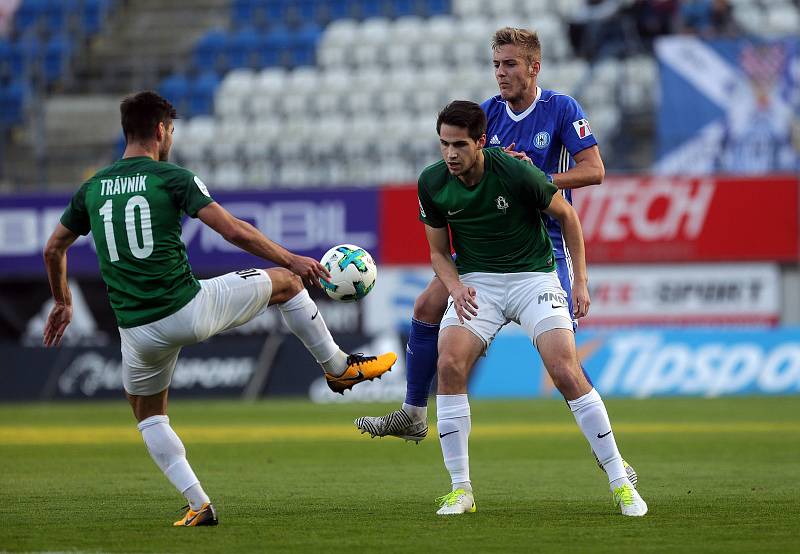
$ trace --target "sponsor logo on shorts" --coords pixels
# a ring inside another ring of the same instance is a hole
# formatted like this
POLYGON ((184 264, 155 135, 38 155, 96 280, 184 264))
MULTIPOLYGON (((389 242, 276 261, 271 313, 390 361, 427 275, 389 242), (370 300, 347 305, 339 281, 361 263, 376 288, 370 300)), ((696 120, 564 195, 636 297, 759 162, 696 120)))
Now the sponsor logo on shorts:
POLYGON ((538 295, 538 304, 550 302, 553 308, 561 307, 565 307, 567 304, 566 297, 562 294, 549 292, 538 295))

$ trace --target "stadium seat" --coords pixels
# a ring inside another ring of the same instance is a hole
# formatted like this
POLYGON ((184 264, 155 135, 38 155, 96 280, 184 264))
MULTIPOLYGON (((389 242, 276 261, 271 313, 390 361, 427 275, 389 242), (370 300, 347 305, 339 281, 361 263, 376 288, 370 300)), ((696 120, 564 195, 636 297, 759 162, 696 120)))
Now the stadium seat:
POLYGON ((247 141, 250 131, 250 127, 249 120, 242 116, 232 116, 230 117, 222 118, 217 126, 217 136, 212 157, 216 162, 223 162, 231 160, 238 160, 240 152, 244 157, 244 145, 247 141))
POLYGON ((191 82, 189 87, 188 98, 188 110, 193 115, 208 115, 213 113, 214 95, 216 89, 220 81, 218 76, 213 72, 205 72, 191 82))
POLYGON ((268 188, 273 182, 275 167, 269 162, 265 160, 258 160, 247 164, 244 168, 244 183, 250 188, 268 188))
POLYGON ((193 160, 208 160, 217 137, 217 127, 214 118, 210 116, 196 116, 187 121, 181 133, 182 141, 174 145, 180 144, 181 155, 189 158, 193 160))
POLYGON ((60 79, 64 73, 70 58, 72 47, 68 37, 62 36, 54 36, 46 45, 44 50, 43 67, 44 78, 47 83, 52 83, 60 79))
POLYGON ((317 49, 317 63, 323 68, 346 66, 349 62, 350 56, 349 50, 337 45, 324 45, 320 44, 317 49))
POLYGON ((48 0, 26 0, 19 5, 14 15, 14 28, 21 34, 38 23, 44 16, 47 10, 48 4, 48 0))
POLYGON ((429 16, 433 16, 449 14, 453 13, 451 7, 449 0, 424 0, 422 3, 422 13, 419 15, 429 16))
POLYGON ((259 67, 261 63, 259 56, 260 35, 253 27, 246 27, 229 36, 226 42, 226 57, 229 68, 248 68, 259 67))
POLYGON ((209 180, 211 185, 215 188, 223 190, 228 189, 237 189, 242 187, 245 183, 245 176, 240 164, 234 161, 227 161, 217 164, 213 173, 209 180))
POLYGON ((215 113, 224 117, 234 117, 242 115, 246 112, 245 105, 245 100, 251 93, 254 87, 255 75, 254 71, 247 69, 237 69, 227 74, 216 91, 215 96, 215 113))
POLYGON ((161 82, 157 88, 158 92, 175 106, 180 115, 186 115, 189 110, 188 102, 188 98, 190 87, 189 82, 186 77, 180 74, 174 74, 161 82))
POLYGON ((364 20, 381 17, 385 16, 383 2, 372 0, 350 0, 350 11, 356 18, 364 20))
POLYGON ((391 44, 393 49, 396 44, 412 45, 422 40, 439 40, 438 37, 426 34, 428 30, 428 26, 423 18, 413 15, 398 18, 391 23, 388 36, 383 39, 391 44))
POLYGON ((478 16, 485 15, 484 5, 488 3, 481 0, 453 0, 452 5, 452 13, 462 18, 466 19, 478 16))
POLYGON ((194 61, 195 67, 202 71, 212 69, 218 69, 225 65, 225 55, 227 43, 227 34, 220 30, 211 30, 198 41, 194 48, 194 61))
POLYGON ((89 35, 93 35, 99 32, 108 12, 109 4, 109 0, 82 0, 83 11, 82 12, 82 24, 84 32, 89 35))
POLYGON ((0 127, 6 128, 23 122, 26 99, 30 92, 27 85, 21 80, 16 80, 5 86, 0 87, 0 127))
POLYGON ((348 47, 354 43, 357 34, 359 30, 359 22, 353 19, 338 19, 330 23, 326 28, 321 39, 321 43, 326 46, 329 45, 348 47))
POLYGON ((496 17, 500 16, 505 17, 516 12, 517 8, 515 0, 493 0, 490 2, 486 2, 483 8, 488 15, 496 17))
POLYGON ((254 0, 234 0, 231 4, 231 19, 235 27, 241 27, 256 24, 255 19, 255 4, 254 0))
POLYGON ((387 15, 393 18, 397 18, 402 16, 411 15, 417 11, 416 0, 388 0, 387 5, 387 15))

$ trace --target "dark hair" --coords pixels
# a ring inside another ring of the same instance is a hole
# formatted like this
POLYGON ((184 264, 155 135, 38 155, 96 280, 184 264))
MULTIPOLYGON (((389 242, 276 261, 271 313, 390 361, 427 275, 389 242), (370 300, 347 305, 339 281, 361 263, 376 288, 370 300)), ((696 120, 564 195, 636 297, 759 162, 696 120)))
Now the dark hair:
POLYGON ((440 133, 441 125, 445 124, 467 129, 469 137, 476 141, 485 134, 487 126, 487 119, 485 113, 477 103, 463 100, 456 100, 451 102, 439 112, 436 125, 437 134, 440 133))
POLYGON ((154 137, 156 128, 161 121, 167 126, 171 120, 177 119, 177 113, 174 107, 169 101, 152 91, 143 91, 127 97, 122 101, 120 107, 122 127, 126 140, 149 139, 154 137))

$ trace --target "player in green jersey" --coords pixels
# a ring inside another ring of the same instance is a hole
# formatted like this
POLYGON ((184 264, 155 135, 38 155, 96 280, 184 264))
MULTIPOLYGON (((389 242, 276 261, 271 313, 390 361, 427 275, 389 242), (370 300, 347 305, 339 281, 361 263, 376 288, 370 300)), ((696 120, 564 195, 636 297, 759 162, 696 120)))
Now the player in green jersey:
POLYGON ((304 344, 323 369, 330 389, 342 393, 360 382, 378 377, 390 369, 397 357, 393 352, 379 356, 347 355, 337 347, 320 313, 302 283, 318 285, 320 277, 330 277, 324 267, 312 258, 295 255, 261 234, 255 227, 235 217, 213 200, 203 182, 191 172, 167 162, 177 113, 170 103, 153 92, 142 92, 122 100, 121 121, 127 143, 123 158, 90 178, 73 197, 45 247, 44 258, 55 303, 44 329, 44 345, 57 346, 72 317, 71 297, 66 275, 66 252, 79 236, 92 232, 100 268, 119 327, 124 387, 145 443, 154 461, 189 503, 188 510, 177 526, 217 525, 217 514, 186 458, 184 446, 170 426, 167 411, 168 388, 181 348, 250 321, 271 305, 277 305, 287 326, 304 344), (191 270, 181 236, 182 214, 199 219, 237 247, 282 267, 267 269, 249 269, 198 282, 191 270))
POLYGON ((513 158, 500 148, 485 149, 486 115, 477 103, 455 100, 441 111, 436 124, 443 159, 423 170, 418 183, 420 219, 425 225, 433 269, 452 297, 442 321, 438 345, 437 425, 446 468, 451 475, 452 491, 440 499, 439 515, 470 513, 476 510, 469 473, 468 442, 471 420, 466 388, 471 368, 491 343, 497 332, 510 321, 515 321, 528 333, 554 383, 566 400, 580 428, 606 469, 612 494, 624 515, 643 516, 648 508, 631 483, 622 462, 603 401, 581 371, 575 345, 571 311, 555 271, 551 242, 539 212, 544 212, 559 221, 574 264, 573 312, 579 318, 587 314, 590 303, 582 233, 578 216, 545 175, 531 164, 513 158), (451 258, 451 236, 456 259, 451 258))

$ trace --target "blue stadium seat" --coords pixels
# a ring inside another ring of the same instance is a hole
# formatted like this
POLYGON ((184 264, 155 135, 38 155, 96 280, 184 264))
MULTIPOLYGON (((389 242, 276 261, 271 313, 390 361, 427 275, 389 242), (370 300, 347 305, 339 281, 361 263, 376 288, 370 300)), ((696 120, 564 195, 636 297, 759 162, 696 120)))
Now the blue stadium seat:
POLYGON ((392 17, 397 17, 416 14, 417 10, 417 0, 391 0, 389 8, 391 18, 392 17))
POLYGON ((83 0, 82 24, 84 32, 90 35, 93 35, 99 32, 107 14, 110 4, 107 0, 83 0))
POLYGON ((58 36, 54 36, 46 45, 44 49, 43 66, 44 77, 47 83, 52 83, 59 80, 67 67, 72 50, 72 46, 71 42, 67 36, 62 35, 58 36))
POLYGON ((189 81, 182 75, 178 74, 174 74, 163 80, 157 87, 159 93, 173 104, 180 114, 186 111, 190 87, 189 81))
POLYGON ((320 28, 315 25, 307 25, 291 34, 291 44, 289 45, 290 53, 290 63, 293 66, 306 65, 311 65, 315 64, 316 47, 320 39, 322 32, 320 28))
POLYGON ((11 48, 11 68, 14 75, 26 75, 30 74, 40 61, 42 49, 42 46, 34 35, 29 35, 23 40, 12 43, 11 48))
POLYGON ((423 7, 424 13, 420 14, 425 16, 446 15, 451 13, 451 5, 450 0, 423 0, 423 7))
POLYGON ((10 42, 0 37, 0 78, 12 75, 11 66, 12 46, 10 42))
POLYGON ((279 27, 274 29, 269 33, 260 37, 258 44, 260 63, 262 67, 287 65, 291 63, 291 52, 293 45, 293 33, 284 27, 279 27))
POLYGON ((265 13, 268 23, 276 23, 280 24, 285 22, 285 15, 288 2, 281 0, 256 0, 257 4, 261 6, 265 13))
POLYGON ((315 0, 295 0, 287 5, 284 15, 284 21, 289 25, 294 27, 317 21, 317 11, 319 7, 326 3, 315 0))
POLYGON ((9 127, 21 123, 24 118, 24 112, 25 102, 29 92, 26 84, 22 80, 12 81, 9 85, 0 88, 0 127, 9 127))
POLYGON ((48 0, 24 0, 15 13, 15 18, 14 25, 18 32, 23 32, 35 24, 43 17, 47 10, 48 4, 48 0))
POLYGON ((229 35, 226 50, 227 59, 229 68, 233 69, 238 68, 251 67, 259 65, 258 59, 259 45, 259 33, 252 28, 248 27, 240 30, 233 35, 229 35))
POLYGON ((224 63, 226 52, 228 38, 225 32, 218 30, 212 30, 202 37, 196 44, 194 48, 194 65, 200 70, 217 69, 220 65, 224 63))
POLYGON ((383 2, 372 0, 350 0, 350 5, 349 10, 353 16, 360 19, 364 19, 372 17, 380 17, 385 15, 384 10, 383 2))
POLYGON ((218 75, 213 72, 206 72, 202 74, 190 84, 188 100, 189 102, 188 110, 192 116, 201 115, 209 115, 213 113, 214 103, 214 94, 221 81, 218 75))
POLYGON ((349 0, 328 0, 319 3, 316 8, 316 12, 315 21, 321 24, 325 24, 333 20, 338 19, 346 18, 351 16, 349 0))
POLYGON ((253 24, 255 12, 255 0, 233 0, 231 8, 231 18, 235 27, 242 27, 253 24))

